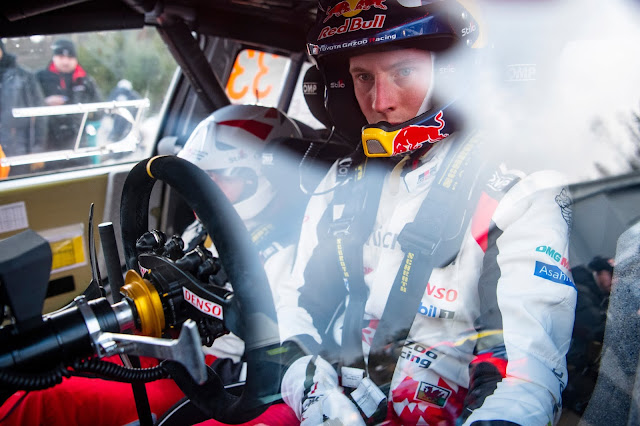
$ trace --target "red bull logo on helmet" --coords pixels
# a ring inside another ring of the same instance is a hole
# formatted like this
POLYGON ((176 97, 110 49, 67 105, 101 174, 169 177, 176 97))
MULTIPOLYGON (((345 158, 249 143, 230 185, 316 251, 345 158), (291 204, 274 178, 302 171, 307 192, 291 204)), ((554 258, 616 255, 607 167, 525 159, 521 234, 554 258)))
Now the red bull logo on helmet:
POLYGON ((372 8, 383 10, 387 10, 387 6, 384 4, 386 0, 343 0, 338 3, 326 11, 326 15, 323 21, 325 24, 330 18, 343 16, 347 18, 342 25, 336 27, 326 26, 321 31, 318 40, 340 34, 353 31, 379 28, 383 27, 386 16, 382 14, 375 15, 374 19, 366 20, 360 17, 356 17, 361 11, 365 11, 372 8))
POLYGON ((383 28, 386 16, 378 13, 372 20, 365 20, 361 17, 347 18, 342 25, 335 27, 326 26, 321 31, 318 37, 319 40, 339 34, 361 30, 376 29, 383 28))
POLYGON ((445 125, 445 121, 441 118, 444 116, 441 110, 434 119, 439 124, 436 126, 426 126, 412 125, 404 128, 396 135, 393 142, 394 146, 394 154, 409 152, 418 149, 425 143, 430 143, 432 144, 449 136, 449 134, 441 132, 445 125))
POLYGON ((384 4, 386 0, 345 0, 339 2, 328 10, 326 11, 326 15, 323 23, 326 23, 330 18, 343 16, 350 17, 357 15, 361 11, 368 10, 372 7, 382 10, 387 10, 387 6, 384 4))

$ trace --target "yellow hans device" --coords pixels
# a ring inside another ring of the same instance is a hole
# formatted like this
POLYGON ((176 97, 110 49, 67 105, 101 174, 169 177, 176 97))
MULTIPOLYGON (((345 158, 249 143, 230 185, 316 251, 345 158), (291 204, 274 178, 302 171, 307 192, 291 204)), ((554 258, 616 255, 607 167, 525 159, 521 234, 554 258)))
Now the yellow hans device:
POLYGON ((398 125, 392 126, 388 123, 383 121, 375 124, 364 126, 361 133, 362 141, 365 153, 369 157, 388 157, 413 151, 418 149, 425 145, 433 144, 449 136, 449 133, 443 133, 446 125, 443 110, 439 110, 436 114, 429 116, 425 119, 423 114, 417 117, 404 123, 398 125))
POLYGON ((362 131, 361 136, 365 154, 369 157, 389 157, 396 154, 394 147, 394 139, 401 129, 393 131, 386 131, 376 127, 365 126, 362 131))

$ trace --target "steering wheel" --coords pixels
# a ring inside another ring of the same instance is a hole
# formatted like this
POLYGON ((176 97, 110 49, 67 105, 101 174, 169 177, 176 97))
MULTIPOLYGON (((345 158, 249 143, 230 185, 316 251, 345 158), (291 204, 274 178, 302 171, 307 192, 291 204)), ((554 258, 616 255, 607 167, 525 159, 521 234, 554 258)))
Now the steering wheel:
POLYGON ((148 213, 151 190, 157 180, 165 182, 179 194, 203 223, 219 254, 219 258, 229 278, 234 294, 230 305, 235 314, 225 316, 225 326, 243 339, 245 343, 245 359, 247 363, 247 378, 242 394, 238 397, 226 391, 215 374, 210 374, 210 379, 201 390, 208 398, 207 414, 219 421, 235 424, 245 422, 257 416, 266 408, 265 402, 278 392, 279 380, 270 380, 266 384, 263 377, 273 377, 273 364, 263 362, 267 345, 280 344, 275 308, 269 284, 257 251, 243 222, 222 191, 204 171, 186 160, 172 156, 158 156, 140 162, 131 170, 124 184, 121 202, 121 233, 127 269, 138 270, 136 240, 148 230, 148 213))

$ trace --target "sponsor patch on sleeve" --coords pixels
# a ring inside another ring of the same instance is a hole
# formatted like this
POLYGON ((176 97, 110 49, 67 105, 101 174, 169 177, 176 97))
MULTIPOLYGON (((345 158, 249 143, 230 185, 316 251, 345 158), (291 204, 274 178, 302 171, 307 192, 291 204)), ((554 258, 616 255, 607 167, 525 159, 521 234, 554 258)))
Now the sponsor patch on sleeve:
POLYGON ((559 266, 550 265, 536 260, 534 275, 550 281, 566 285, 573 287, 575 286, 571 279, 559 266))

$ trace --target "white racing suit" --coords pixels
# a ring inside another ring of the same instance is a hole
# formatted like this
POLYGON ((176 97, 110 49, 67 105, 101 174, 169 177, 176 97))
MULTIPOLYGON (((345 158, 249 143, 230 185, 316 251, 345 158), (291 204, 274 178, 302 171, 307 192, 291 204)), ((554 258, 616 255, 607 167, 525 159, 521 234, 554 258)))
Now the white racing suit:
MULTIPOLYGON (((501 165, 486 184, 498 189, 499 197, 481 197, 466 230, 457 256, 447 266, 433 270, 396 365, 387 398, 388 408, 387 418, 395 424, 470 424, 479 420, 503 420, 523 425, 551 424, 559 418, 562 392, 567 380, 565 356, 571 337, 577 293, 568 269, 569 232, 571 219, 570 200, 561 175, 550 171, 540 171, 527 176, 507 169, 501 165)), ((368 289, 362 333, 365 357, 405 254, 396 239, 406 223, 411 222, 428 194, 441 165, 454 140, 452 136, 436 144, 421 160, 397 167, 385 177, 374 227, 363 248, 364 281, 368 289)), ((278 286, 279 299, 277 307, 282 340, 298 340, 311 352, 326 357, 340 349, 341 310, 325 313, 325 320, 318 320, 320 306, 334 292, 326 281, 330 275, 312 277, 308 272, 315 262, 314 251, 322 239, 321 222, 329 215, 338 178, 337 162, 318 187, 307 208, 291 278, 278 286)), ((306 378, 286 375, 281 387, 285 401, 300 415, 300 384, 294 382, 306 378)), ((368 365, 369 370, 384 366, 368 365)))

